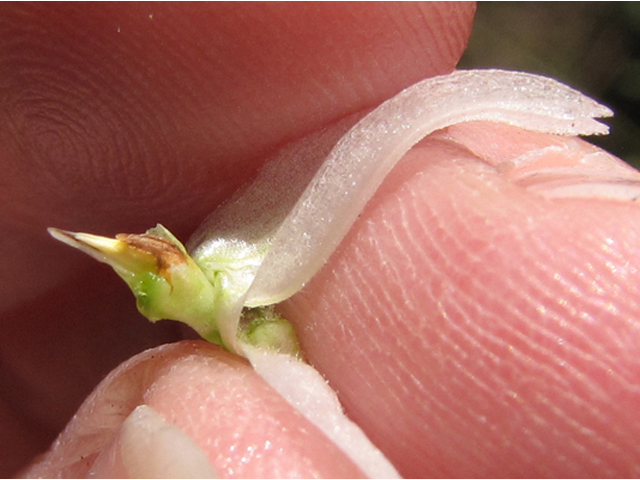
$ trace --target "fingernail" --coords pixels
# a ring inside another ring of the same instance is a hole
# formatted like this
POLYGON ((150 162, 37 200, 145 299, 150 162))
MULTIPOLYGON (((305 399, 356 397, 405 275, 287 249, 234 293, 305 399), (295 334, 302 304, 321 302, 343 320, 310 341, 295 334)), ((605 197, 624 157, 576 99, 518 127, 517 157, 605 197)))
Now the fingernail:
POLYGON ((562 146, 554 145, 530 151, 502 166, 502 170, 515 182, 546 197, 558 198, 567 197, 584 197, 588 198, 597 197, 621 200, 635 200, 640 194, 640 173, 609 153, 594 148, 590 151, 574 140, 568 140, 562 146))
POLYGON ((141 405, 136 408, 122 424, 118 438, 111 452, 103 453, 94 466, 92 474, 102 476, 106 473, 103 463, 106 457, 120 476, 125 475, 129 478, 217 478, 216 473, 205 454, 195 442, 182 430, 175 425, 167 424, 160 414, 147 405, 141 405))

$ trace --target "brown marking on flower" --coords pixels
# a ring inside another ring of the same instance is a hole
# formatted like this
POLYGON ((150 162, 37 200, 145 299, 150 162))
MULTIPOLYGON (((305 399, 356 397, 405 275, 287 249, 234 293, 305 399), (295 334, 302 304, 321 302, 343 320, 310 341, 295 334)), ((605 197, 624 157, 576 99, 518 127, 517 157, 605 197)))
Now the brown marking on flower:
POLYGON ((154 256, 156 260, 159 275, 167 272, 171 266, 187 262, 185 254, 173 243, 169 240, 159 236, 144 234, 117 234, 116 238, 124 242, 131 247, 154 256))

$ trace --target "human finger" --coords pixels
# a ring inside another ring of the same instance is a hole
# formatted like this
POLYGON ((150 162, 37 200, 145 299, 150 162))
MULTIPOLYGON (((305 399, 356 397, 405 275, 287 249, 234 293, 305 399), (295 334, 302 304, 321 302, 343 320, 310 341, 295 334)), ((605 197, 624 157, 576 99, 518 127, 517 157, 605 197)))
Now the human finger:
POLYGON ((8 474, 33 453, 43 448, 95 383, 131 353, 178 336, 168 328, 154 336, 149 328, 133 326, 137 320, 131 301, 116 277, 48 238, 44 229, 50 225, 105 234, 127 231, 140 232, 160 221, 184 238, 208 212, 253 175, 270 150, 359 109, 374 105, 417 79, 451 70, 463 51, 473 15, 473 5, 357 4, 298 5, 290 7, 207 4, 189 5, 154 4, 153 11, 142 5, 10 4, 4 7, 0 53, 5 73, 3 148, 0 159, 3 169, 0 258, 2 279, 3 337, 3 378, 9 386, 2 409, 12 424, 1 439, 8 474))
POLYGON ((635 352, 639 337, 638 279, 640 207, 633 200, 640 192, 640 174, 583 141, 526 132, 505 125, 462 124, 428 138, 406 156, 383 185, 324 269, 302 291, 283 304, 283 313, 295 323, 308 359, 329 378, 349 413, 389 457, 404 476, 516 477, 521 476, 634 476, 637 472, 639 419, 633 406, 640 400, 635 352))
POLYGON ((246 361, 206 342, 197 341, 161 346, 134 357, 110 374, 87 400, 50 450, 25 472, 26 477, 69 477, 132 478, 140 475, 158 479, 169 474, 178 477, 217 475, 223 478, 298 478, 359 478, 363 474, 342 452, 261 379, 246 361))

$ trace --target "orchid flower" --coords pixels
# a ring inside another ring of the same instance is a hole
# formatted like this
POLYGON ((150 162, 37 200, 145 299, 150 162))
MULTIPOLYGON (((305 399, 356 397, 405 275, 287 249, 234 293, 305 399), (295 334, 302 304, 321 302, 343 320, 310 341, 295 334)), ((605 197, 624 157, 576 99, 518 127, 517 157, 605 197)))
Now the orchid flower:
POLYGON ((494 70, 469 70, 427 79, 407 88, 366 115, 339 140, 318 169, 313 162, 291 161, 295 151, 285 151, 265 167, 255 182, 215 210, 194 235, 187 248, 160 224, 141 235, 121 234, 112 239, 89 234, 50 229, 51 235, 112 266, 134 292, 140 312, 151 320, 172 319, 187 323, 203 337, 249 359, 256 371, 332 439, 370 476, 396 477, 398 473, 355 424, 345 418, 335 395, 317 371, 300 359, 294 328, 271 307, 299 291, 324 265, 389 172, 410 148, 433 131, 458 123, 477 120, 507 123, 525 129, 563 135, 607 134, 608 128, 594 119, 612 115, 611 111, 580 93, 551 79, 525 73, 494 70))

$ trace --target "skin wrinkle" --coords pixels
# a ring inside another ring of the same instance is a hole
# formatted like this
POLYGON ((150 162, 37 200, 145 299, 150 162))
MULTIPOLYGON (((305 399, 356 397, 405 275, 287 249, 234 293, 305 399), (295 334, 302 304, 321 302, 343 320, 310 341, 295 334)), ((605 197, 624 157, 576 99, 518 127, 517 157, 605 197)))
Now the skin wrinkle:
MULTIPOLYGON (((413 362, 412 362, 408 364, 407 367, 407 371, 410 372, 411 370, 411 366, 413 362)), ((379 298, 375 296, 374 296, 373 298, 379 298)), ((365 236, 367 236, 366 233, 365 236)))
POLYGON ((517 282, 516 281, 516 283, 517 283, 517 282))
MULTIPOLYGON (((449 50, 442 50, 448 52, 449 54, 455 52, 459 48, 465 49, 467 45, 469 38, 468 36, 464 35, 463 30, 465 29, 455 29, 455 35, 445 39, 442 35, 436 35, 436 37, 442 41, 446 41, 449 47, 449 50)), ((464 10, 463 4, 450 4, 458 14, 454 17, 459 19, 464 18, 463 14, 464 10)), ((475 12, 475 4, 474 6, 474 14, 475 12)))
MULTIPOLYGON (((426 26, 422 25, 423 34, 416 37, 422 40, 418 47, 424 51, 434 52, 429 58, 434 68, 440 63, 446 62, 446 58, 454 52, 463 50, 469 38, 461 34, 464 28, 459 29, 453 28, 453 31, 458 34, 445 37, 439 34, 432 29, 429 24, 425 22, 426 26)), ((446 22, 443 10, 433 9, 431 5, 425 4, 416 4, 415 7, 424 14, 424 18, 429 18, 435 15, 440 21, 435 23, 446 22)), ((452 10, 460 11, 460 5, 451 4, 447 6, 452 10)), ((450 17, 457 21, 465 18, 461 15, 455 15, 450 17)))
MULTIPOLYGON (((357 289, 352 290, 349 301, 339 315, 346 318, 360 316, 368 319, 368 324, 371 331, 385 332, 385 326, 373 312, 375 305, 389 306, 388 297, 386 302, 379 302, 379 292, 370 288, 378 286, 368 281, 366 275, 366 265, 370 259, 366 256, 360 257, 360 249, 354 252, 356 258, 354 262, 341 265, 339 270, 332 271, 332 276, 338 276, 342 278, 349 278, 359 285, 357 289), (364 310, 365 314, 361 315, 364 310)), ((357 367, 364 382, 371 384, 375 384, 377 378, 381 378, 381 372, 387 369, 387 363, 384 359, 392 353, 381 346, 373 357, 373 361, 357 367)), ((340 323, 337 331, 330 332, 331 337, 345 337, 350 344, 350 351, 359 350, 358 342, 354 342, 357 338, 345 323, 340 323)), ((306 330, 313 337, 315 329, 311 328, 306 330)), ((335 352, 335 355, 343 356, 343 352, 335 352)), ((372 237, 367 237, 373 242, 372 237)), ((330 344, 336 341, 332 340, 330 344)))
MULTIPOLYGON (((387 275, 389 282, 389 289, 385 291, 385 295, 388 291, 391 295, 395 289, 403 285, 403 280, 411 278, 416 273, 415 269, 411 268, 400 270, 393 264, 388 264, 386 270, 387 275)), ((399 246, 403 244, 398 234, 404 230, 392 228, 386 221, 380 226, 385 232, 386 243, 392 246, 399 246)), ((398 202, 399 206, 396 213, 401 220, 399 225, 403 225, 402 220, 405 217, 404 212, 405 208, 402 206, 402 202, 398 202)), ((408 255, 404 254, 402 259, 404 263, 411 265, 408 255)), ((391 298, 388 298, 388 305, 393 305, 394 303, 391 298)), ((402 292, 395 298, 403 298, 402 292)), ((399 248, 399 254, 404 252, 399 248)), ((380 250, 374 246, 375 249, 380 250)))
MULTIPOLYGON (((455 432, 473 432, 473 419, 482 416, 474 408, 467 405, 469 400, 466 396, 460 397, 442 388, 436 388, 432 395, 421 396, 429 400, 430 407, 428 410, 431 416, 424 415, 424 422, 431 425, 440 423, 443 427, 447 423, 447 428, 451 428, 455 432), (457 412, 467 411, 465 415, 461 415, 457 412)), ((448 445, 444 450, 455 451, 461 445, 478 442, 477 434, 458 434, 449 439, 448 445)), ((482 463, 488 461, 481 454, 471 451, 470 455, 478 462, 482 463)), ((446 336, 442 340, 448 343, 452 343, 456 348, 460 348, 458 343, 446 336)), ((451 356, 442 359, 443 364, 456 362, 451 356)), ((437 461, 438 454, 434 453, 433 461, 437 461)), ((467 377, 473 379, 473 376, 469 376, 466 372, 461 372, 467 377)), ((448 470, 443 470, 440 474, 446 475, 448 470)), ((416 451, 415 460, 419 460, 419 455, 416 451)), ((412 368, 419 368, 418 363, 412 368)), ((455 366, 460 371, 460 365, 455 366)))
MULTIPOLYGON (((446 39, 434 32, 431 28, 427 27, 425 31, 428 35, 424 42, 419 46, 428 51, 435 51, 437 53, 430 57, 432 64, 436 65, 445 58, 447 54, 457 48, 460 49, 460 42, 466 46, 466 39, 455 38, 456 42, 452 43, 454 39, 453 36, 446 39)), ((435 13, 441 18, 440 11, 435 13)), ((419 4, 417 8, 421 7, 419 4)))
MULTIPOLYGON (((84 170, 74 170, 74 176, 80 176, 70 183, 82 184, 81 180, 86 180, 86 178, 100 178, 104 183, 105 177, 103 167, 97 168, 95 162, 90 159, 96 157, 95 152, 88 150, 81 152, 77 150, 73 152, 68 151, 69 148, 82 147, 89 145, 84 140, 93 136, 86 131, 78 132, 73 132, 69 137, 70 131, 67 127, 59 133, 63 133, 68 140, 64 140, 65 150, 55 153, 47 152, 46 158, 51 158, 52 155, 57 158, 61 158, 63 162, 70 158, 77 159, 85 157, 88 161, 84 170), (83 138, 83 142, 78 142, 71 139, 76 138, 83 138)), ((53 183, 48 176, 44 180, 57 185, 61 188, 69 185, 69 169, 61 169, 56 175, 55 171, 51 172, 58 177, 53 183)), ((112 174, 106 175, 106 180, 114 184, 118 183, 122 184, 122 175, 118 172, 115 179, 112 174)), ((36 165, 31 167, 43 172, 48 173, 49 169, 41 169, 36 165)), ((25 153, 25 158, 31 158, 35 159, 40 158, 36 155, 32 157, 25 153)), ((126 153, 123 155, 116 155, 116 157, 130 158, 126 153)), ((70 118, 74 116, 68 113, 64 116, 70 118)), ((63 110, 65 107, 60 105, 59 110, 63 110)), ((65 121, 67 126, 73 122, 65 121)), ((37 127, 32 121, 31 127, 37 127)), ((100 130, 97 126, 94 131, 100 130)), ((154 178, 147 175, 144 175, 148 178, 154 178)), ((41 120, 36 120, 41 124, 41 120)), ((114 172, 114 170, 109 170, 109 172, 114 172)), ((70 192, 66 188, 65 191, 70 192)))
MULTIPOLYGON (((402 17, 394 19, 398 25, 405 25, 410 33, 412 38, 418 39, 417 45, 413 49, 425 51, 434 52, 434 55, 429 58, 431 63, 430 67, 434 68, 436 64, 440 62, 439 53, 443 51, 439 47, 439 36, 434 34, 431 28, 425 26, 425 22, 421 21, 415 22, 414 19, 417 18, 423 19, 433 13, 433 11, 426 11, 430 8, 423 4, 414 4, 416 15, 409 11, 404 11, 402 17)), ((386 65, 380 67, 387 68, 390 66, 386 65)), ((410 35, 404 34, 405 38, 410 35)), ((438 15, 440 21, 442 17, 438 15)))
MULTIPOLYGON (((483 388, 488 392, 490 392, 494 391, 494 387, 489 387, 485 385, 483 388)), ((473 379, 473 376, 470 377, 473 379)), ((497 339, 498 341, 500 340, 498 339, 497 339)))
MULTIPOLYGON (((384 311, 389 316, 394 316, 395 311, 399 308, 393 302, 393 293, 397 286, 397 281, 394 282, 394 276, 397 280, 398 276, 388 271, 395 269, 387 265, 384 271, 384 276, 389 282, 389 287, 386 289, 380 289, 378 284, 371 285, 371 291, 376 293, 375 294, 376 301, 372 304, 372 310, 377 309, 384 311)), ((374 318, 376 330, 384 331, 384 325, 374 313, 374 318)))
MULTIPOLYGON (((580 259, 581 258, 573 258, 569 257, 569 263, 575 266, 580 259)), ((586 246, 583 251, 597 252, 597 250, 595 250, 586 246)), ((548 291, 551 291, 550 287, 544 287, 544 282, 543 284, 541 281, 541 285, 543 289, 544 288, 548 291)), ((550 278, 552 276, 556 277, 554 276, 558 275, 554 272, 550 272, 549 274, 550 278)), ((603 355, 605 353, 601 351, 600 350, 599 355, 603 355)), ((599 306, 595 302, 594 305, 599 306)), ((596 257, 599 254, 595 253, 596 257)), ((631 312, 628 314, 631 315, 631 312)), ((582 280, 582 278, 579 279, 582 280)))
MULTIPOLYGON (((620 454, 620 447, 607 441, 607 439, 597 435, 593 435, 593 429, 587 428, 583 426, 581 421, 566 416, 569 409, 556 406, 546 398, 544 404, 552 414, 553 421, 549 422, 553 425, 561 432, 563 428, 563 423, 567 424, 564 428, 570 428, 576 432, 576 435, 568 439, 568 445, 571 449, 578 450, 579 456, 572 455, 576 460, 576 467, 579 466, 580 460, 600 464, 604 463, 600 455, 594 455, 590 450, 601 452, 605 449, 616 455, 620 454)), ((576 405, 576 395, 567 395, 566 399, 575 404, 571 407, 578 407, 583 405, 576 405)), ((601 416, 597 410, 588 406, 589 413, 595 416, 601 416)), ((615 471, 612 464, 608 473, 612 473, 615 471)))
MULTIPOLYGON (((64 115, 64 122, 67 126, 76 124, 76 130, 88 117, 78 116, 77 103, 72 101, 74 95, 79 93, 89 99, 93 88, 80 89, 69 86, 75 82, 85 83, 92 78, 86 75, 83 69, 79 69, 67 66, 70 64, 75 65, 81 61, 73 55, 75 49, 65 49, 66 57, 62 61, 53 65, 48 59, 49 55, 42 55, 32 60, 32 65, 29 69, 19 68, 9 69, 22 77, 26 76, 28 84, 37 85, 40 90, 44 86, 53 91, 41 98, 50 101, 60 96, 65 100, 59 102, 54 111, 58 115, 64 115), (28 78, 33 78, 33 82, 29 82, 28 78)), ((36 49, 42 46, 49 49, 47 38, 39 38, 35 40, 29 36, 30 44, 24 45, 23 50, 36 49)), ((42 108, 37 108, 33 111, 39 116, 42 112, 42 108)), ((80 132, 84 137, 88 133, 85 128, 80 132)), ((54 42, 54 48, 60 46, 54 42)), ((81 143, 77 146, 88 145, 81 143)), ((15 92, 20 90, 11 89, 15 92)))
POLYGON ((552 336, 551 334, 550 336, 552 336))
MULTIPOLYGON (((618 368, 621 358, 611 354, 626 320, 609 313, 599 322, 616 322, 606 327, 603 339, 588 322, 594 322, 593 309, 608 312, 589 288, 596 272, 582 268, 583 276, 572 273, 588 259, 599 266, 602 289, 610 289, 608 279, 617 278, 615 269, 602 269, 608 254, 597 249, 608 226, 595 221, 610 204, 606 201, 580 223, 600 228, 572 245, 560 242, 562 249, 551 248, 567 225, 582 232, 571 216, 565 221, 561 216, 590 202, 569 200, 540 201, 538 196, 523 192, 513 197, 519 188, 505 185, 488 170, 479 177, 461 174, 463 189, 452 192, 448 209, 443 211, 438 199, 438 180, 431 160, 429 175, 412 177, 408 187, 415 194, 401 195, 403 207, 371 222, 360 220, 366 227, 350 241, 359 246, 357 257, 344 263, 357 263, 362 267, 352 287, 361 290, 359 303, 369 302, 366 309, 355 305, 344 317, 377 318, 386 298, 378 293, 375 285, 360 286, 360 278, 376 279, 365 269, 377 270, 379 262, 388 263, 381 271, 392 276, 405 269, 409 276, 416 267, 426 265, 431 275, 457 275, 456 284, 466 276, 483 275, 461 283, 471 290, 453 291, 454 296, 438 306, 439 315, 448 325, 436 343, 429 338, 407 340, 411 322, 386 327, 407 343, 397 362, 410 370, 406 377, 391 366, 387 366, 399 383, 421 380, 426 390, 418 392, 423 408, 411 414, 417 424, 422 417, 434 434, 447 426, 447 433, 440 436, 442 443, 428 453, 411 451, 412 424, 391 430, 381 411, 358 406, 357 413, 392 437, 396 444, 410 447, 398 464, 433 462, 429 471, 461 475, 522 474, 523 465, 536 474, 557 475, 559 461, 567 475, 583 475, 595 468, 604 475, 631 469, 634 447, 628 419, 611 426, 611 406, 615 404, 616 390, 633 399, 633 370, 618 368), (423 341, 434 352, 456 352, 440 362, 449 377, 451 361, 458 372, 440 386, 431 383, 423 368, 435 360, 433 355, 412 363, 401 356, 423 350, 423 341), (401 231, 389 245, 368 241, 366 250, 357 238, 388 235, 379 231, 404 225, 413 208, 420 226, 409 235, 401 231), (486 198, 480 213, 462 212, 486 185, 513 199, 506 209, 503 203, 486 198), (498 437, 477 423, 505 411, 508 416, 487 421, 503 431, 498 437), (479 237, 488 248, 481 255, 468 249, 479 237), (449 469, 461 452, 467 461, 462 471, 449 469), (619 384, 613 391, 602 384, 601 376, 613 373, 611 380, 619 384), (422 246, 406 258, 406 252, 384 256, 398 249, 410 249, 413 245, 422 246), (556 298, 564 291, 569 295, 566 305, 544 300, 556 298), (553 276, 560 271, 569 283, 559 287, 553 276), (431 202, 421 205, 419 192, 430 191, 431 202), (412 182, 436 184, 436 190, 423 186, 413 189, 412 182), (435 263, 427 261, 438 249, 443 257, 435 263), (519 419, 509 430, 504 423, 517 414, 519 419), (480 380, 473 372, 496 372, 480 380), (509 226, 502 230, 502 219, 511 219, 509 226), (539 440, 542 430, 548 438, 543 442, 539 440), (469 270, 468 263, 482 268, 469 270), (565 341, 558 350, 558 337, 565 341), (478 191, 478 177, 484 183, 478 191), (469 446, 479 445, 480 453, 469 446), (553 264, 540 259, 555 259, 553 264), (371 253, 368 248, 384 250, 371 253), (402 266, 411 257, 413 263, 402 266), (458 246, 449 241, 456 237, 458 246), (489 233, 493 228, 499 235, 489 233)), ((411 282, 405 282, 404 305, 398 313, 414 317, 411 282)), ((383 376, 385 388, 399 391, 399 399, 407 391, 383 376)), ((448 159, 442 177, 457 169, 448 159)), ((349 388, 340 392, 350 412, 349 388)), ((427 335, 434 327, 424 323, 420 336, 427 335)), ((375 330, 367 331, 373 339, 386 338, 375 330)), ((392 203, 399 200, 387 192, 386 200, 392 203)), ((334 267, 333 274, 337 280, 343 276, 334 267)), ((633 257, 633 253, 620 253, 620 257, 633 257)), ((440 297, 447 287, 439 286, 440 297)), ((351 256, 349 250, 338 255, 351 256)))
MULTIPOLYGON (((407 365, 407 368, 410 372, 411 370, 411 365, 407 365)), ((391 283, 393 283, 392 281, 391 283)), ((376 298, 375 296, 374 298, 376 298)))
MULTIPOLYGON (((154 99, 159 99, 161 94, 165 89, 165 84, 171 86, 172 84, 168 78, 165 82, 166 75, 156 75, 151 68, 158 55, 157 52, 153 51, 149 52, 145 50, 145 55, 141 55, 142 62, 145 62, 141 70, 145 72, 147 76, 157 78, 160 82, 160 86, 149 92, 142 92, 134 90, 142 83, 130 75, 134 72, 122 65, 118 68, 114 69, 119 72, 119 77, 114 80, 119 80, 123 87, 117 89, 111 93, 127 92, 131 91, 133 93, 128 96, 129 99, 125 100, 120 99, 118 103, 124 103, 133 107, 137 107, 138 103, 132 100, 134 98, 140 98, 144 100, 151 95, 152 95, 149 101, 155 105, 152 111, 157 111, 165 106, 166 102, 157 101, 154 99), (122 77, 125 80, 121 80, 122 77), (154 98, 153 95, 157 95, 154 98), (145 95, 140 94, 145 93, 145 95)), ((74 48, 69 48, 70 52, 69 55, 77 55, 70 59, 71 64, 76 64, 82 61, 87 54, 83 53, 85 51, 90 51, 95 48, 101 51, 100 48, 104 49, 105 47, 99 42, 103 38, 111 39, 112 42, 116 40, 116 45, 120 48, 120 52, 127 52, 122 45, 130 45, 135 49, 140 49, 144 48, 140 42, 136 43, 136 40, 140 37, 131 34, 127 34, 127 30, 125 27, 120 34, 116 35, 114 27, 110 29, 108 35, 101 30, 102 34, 92 43, 89 43, 85 49, 77 53, 76 54, 74 48), (128 43, 122 41, 123 36, 129 39, 128 43)), ((171 37, 171 32, 176 31, 175 25, 171 23, 163 29, 163 35, 167 34, 171 37)), ((110 62, 115 61, 119 61, 118 59, 124 56, 122 53, 118 54, 112 55, 106 55, 110 62)), ((177 61, 183 58, 183 56, 176 54, 174 56, 169 58, 163 57, 163 61, 177 61)), ((64 23, 65 27, 73 31, 75 26, 75 22, 69 21, 64 23)), ((210 50, 208 56, 212 58, 216 56, 211 54, 216 52, 215 48, 212 48, 210 44, 206 45, 210 50)), ((174 116, 170 112, 159 114, 159 118, 166 118, 174 116)), ((73 71, 77 71, 81 74, 85 73, 85 69, 81 68, 74 68, 73 71)), ((140 115, 136 114, 133 118, 147 118, 147 115, 140 115)), ((189 82, 182 82, 189 86, 194 85, 191 77, 189 82)), ((125 187, 125 192, 137 191, 133 186, 127 190, 125 187)), ((98 72, 109 72, 104 70, 107 67, 100 64, 100 68, 103 68, 98 72)), ((131 125, 135 128, 128 128, 124 130, 138 131, 135 125, 131 125)), ((107 13, 107 17, 112 21, 113 13, 107 13)), ((135 135, 146 139, 146 134, 142 131, 143 135, 135 135)), ((140 112, 148 110, 143 104, 140 112)), ((45 18, 41 15, 33 15, 34 18, 45 18)), ((164 125, 161 123, 153 127, 156 129, 164 125)), ((93 41, 93 36, 84 36, 91 41, 93 41)), ((145 158, 146 154, 144 155, 136 155, 137 158, 145 158)), ((198 107, 200 110, 202 106, 201 102, 198 102, 198 107)), ((142 84, 143 85, 150 83, 146 79, 142 84)), ((181 42, 177 42, 177 49, 181 46, 181 42)), ((155 31, 152 29, 148 31, 153 35, 155 31)), ((138 15, 141 17, 145 17, 146 13, 138 15)), ((163 158, 163 155, 155 156, 154 157, 159 158, 163 158)), ((183 71, 186 69, 178 68, 177 71, 183 71)), ((58 35, 58 37, 64 40, 64 36, 58 35)), ((102 77, 101 73, 93 76, 102 77)), ((71 8, 69 8, 70 13, 75 11, 71 8)), ((157 15, 156 20, 160 19, 162 17, 157 15)), ((89 91, 94 91, 96 88, 90 88, 89 91)), ((191 103, 187 102, 185 105, 188 107, 191 103)), ((242 139, 242 143, 246 143, 246 139, 242 139)), ((240 131, 243 129, 234 129, 234 131, 240 131)), ((166 182, 161 182, 159 188, 166 182)), ((131 157, 128 155, 124 155, 121 157, 131 157)), ((69 46, 75 47, 75 43, 69 46)), ((70 18, 75 18, 72 14, 70 18)), ((142 187, 140 184, 136 188, 142 187)), ((38 31, 37 27, 33 30, 38 31)), ((229 35, 223 35, 224 38, 229 35)), ((231 135, 225 135, 227 138, 231 135)), ((135 72, 139 76, 139 72, 135 72)), ((370 78, 365 76, 362 78, 370 78)), ((233 122, 233 118, 229 121, 233 122)), ((158 169, 163 171, 166 169, 158 169)), ((147 177, 147 175, 143 175, 143 177, 147 177)), ((121 177, 119 181, 123 181, 121 177)), ((461 20, 457 19, 455 20, 459 21, 461 20)), ((152 44, 155 42, 149 42, 152 44)), ((82 81, 86 83, 86 80, 82 81)), ((195 142, 196 145, 199 142, 195 142)), ((116 158, 118 155, 114 155, 116 158)))
MULTIPOLYGON (((409 194, 406 201, 406 206, 403 205, 399 210, 400 225, 402 225, 403 229, 397 229, 397 245, 408 245, 415 251, 421 252, 421 244, 414 235, 409 234, 410 231, 411 219, 410 211, 415 211, 415 195, 409 194)), ((412 282, 420 280, 425 281, 423 273, 416 268, 411 268, 409 274, 412 282)), ((416 227, 424 231, 426 231, 422 218, 416 227)), ((429 263, 429 259, 422 255, 418 258, 426 263, 429 263)), ((433 268, 437 268, 437 265, 429 264, 429 272, 433 268)), ((430 212, 425 212, 425 217, 430 217, 430 212)), ((408 263, 414 264, 410 260, 408 263)))
MULTIPOLYGON (((383 311, 387 310, 387 315, 392 317, 399 315, 395 312, 402 306, 397 305, 393 298, 404 293, 402 289, 403 279, 399 269, 392 264, 386 264, 384 270, 384 275, 387 280, 387 284, 386 288, 381 288, 377 282, 371 282, 367 281, 368 276, 360 274, 360 282, 370 288, 366 289, 360 294, 362 307, 367 308, 367 303, 371 304, 371 313, 376 310, 383 311), (376 299, 372 302, 364 299, 368 298, 376 299)), ((397 248, 400 244, 394 230, 387 227, 388 223, 384 219, 378 227, 387 233, 384 235, 369 235, 368 250, 373 250, 373 254, 380 263, 384 263, 384 258, 381 253, 388 249, 392 249, 397 248)), ((361 252, 357 265, 366 265, 372 258, 370 252, 361 252)), ((384 332, 386 328, 383 322, 374 316, 376 329, 381 332, 384 332)), ((402 206, 398 210, 402 211, 402 206)), ((407 256, 405 260, 410 260, 407 256)))
MULTIPOLYGON (((131 87, 136 88, 136 87, 139 82, 135 82, 131 85, 132 81, 127 81, 126 84, 127 82, 129 88, 121 88, 117 91, 126 92, 132 89, 131 88, 131 87)), ((118 68, 117 70, 122 73, 125 77, 126 78, 127 73, 127 69, 123 68, 118 68)), ((162 107, 164 103, 160 102, 159 101, 159 105, 154 105, 154 109, 151 110, 156 111, 158 107, 162 107)), ((72 29, 74 25, 73 21, 69 23, 65 24, 68 28, 72 29)), ((128 100, 124 103, 130 104, 135 107, 137 105, 136 102, 130 101, 128 100)), ((165 76, 159 76, 159 80, 164 80, 165 76)), ((135 95, 137 99, 137 97, 146 98, 145 96, 135 95)), ((141 57, 146 60, 146 59, 148 55, 145 55, 141 57)), ((187 85, 192 85, 192 82, 187 82, 186 81, 187 85)), ((122 35, 123 34, 121 34, 116 37, 121 39, 122 35)), ((148 70, 147 66, 142 70, 148 70)), ((83 72, 83 69, 77 69, 81 72, 83 72)), ((134 117, 137 118, 141 116, 137 115, 134 117)), ((174 31, 169 28, 169 32, 174 31)), ((128 191, 133 191, 134 189, 132 188, 128 191)), ((164 118, 168 115, 163 114, 164 118)), ((183 58, 178 55, 177 58, 183 58)), ((135 42, 134 44, 134 49, 135 47, 136 49, 135 42)), ((78 58, 73 60, 78 61, 78 58)), ((40 17, 37 14, 36 17, 40 17)), ((93 38, 90 35, 89 38, 93 38)), ((139 37, 133 37, 134 39, 139 37)), ((140 49, 142 47, 136 47, 140 49)), ((163 156, 159 156, 160 159, 163 156)), ((139 154, 137 157, 140 158, 139 154)), ((162 87, 159 89, 162 90, 162 87)), ((124 35, 124 30, 123 33, 124 35)), ((184 69, 179 69, 182 70, 184 69)))

